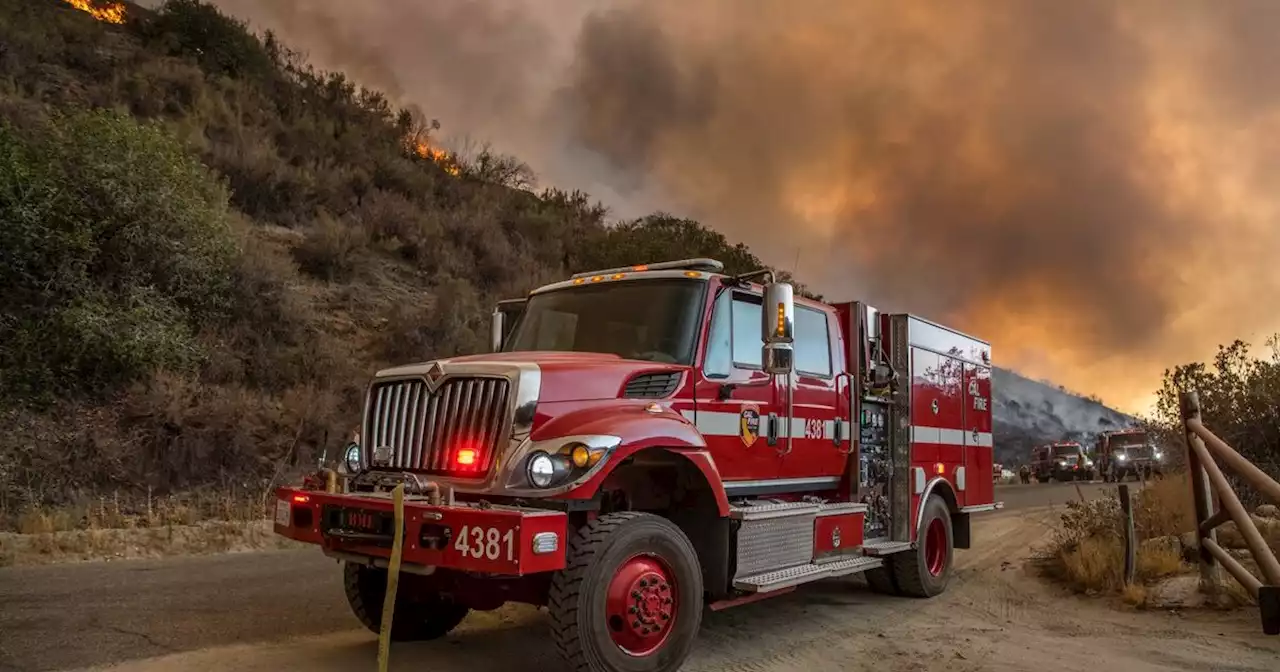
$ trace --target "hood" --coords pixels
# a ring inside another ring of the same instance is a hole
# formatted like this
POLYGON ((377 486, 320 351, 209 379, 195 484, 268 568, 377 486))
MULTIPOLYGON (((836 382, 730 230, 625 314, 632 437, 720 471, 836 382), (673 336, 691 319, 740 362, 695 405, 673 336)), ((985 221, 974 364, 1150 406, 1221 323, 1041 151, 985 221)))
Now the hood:
MULTIPOLYGON (((527 351, 521 352, 490 353, 434 360, 447 364, 484 363, 535 363, 541 371, 541 388, 538 403, 550 403, 566 401, 586 401, 618 398, 626 382, 635 376, 644 373, 683 372, 690 367, 657 362, 626 359, 612 354, 547 351, 527 351)), ((429 361, 380 371, 377 375, 425 374, 433 362, 429 361)))

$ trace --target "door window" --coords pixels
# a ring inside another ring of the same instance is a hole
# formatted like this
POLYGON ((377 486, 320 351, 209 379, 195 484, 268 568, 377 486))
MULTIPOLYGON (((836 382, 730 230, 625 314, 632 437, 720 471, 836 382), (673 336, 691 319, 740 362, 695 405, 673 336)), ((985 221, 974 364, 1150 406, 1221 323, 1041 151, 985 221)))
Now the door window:
POLYGON ((762 300, 758 297, 734 293, 732 303, 732 362, 740 368, 762 369, 762 344, 761 335, 762 313, 762 300))
POLYGON ((735 366, 740 369, 762 369, 760 331, 762 305, 760 297, 725 290, 719 295, 714 306, 704 365, 704 374, 709 378, 726 378, 735 366))
POLYGON ((831 376, 831 353, 829 341, 829 327, 826 313, 807 307, 797 306, 795 318, 795 367, 797 372, 807 375, 826 378, 831 376))

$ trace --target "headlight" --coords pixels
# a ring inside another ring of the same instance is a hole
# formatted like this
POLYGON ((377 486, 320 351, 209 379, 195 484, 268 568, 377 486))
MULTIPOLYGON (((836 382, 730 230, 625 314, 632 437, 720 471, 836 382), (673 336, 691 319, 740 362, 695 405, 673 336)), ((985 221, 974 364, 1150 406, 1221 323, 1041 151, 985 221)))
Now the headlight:
POLYGON ((1055 461, 1058 466, 1063 466, 1065 465, 1065 461, 1060 459, 1055 461))
POLYGON ((1084 463, 1086 467, 1092 467, 1094 462, 1090 459, 1085 459, 1084 463))
POLYGON ((1117 460, 1121 462, 1123 462, 1127 461, 1127 454, 1118 454, 1117 456, 1117 460))
POLYGON ((1154 459, 1159 460, 1163 459, 1163 453, 1160 451, 1156 451, 1154 454, 1154 459))
POLYGON ((539 452, 530 456, 527 463, 527 475, 530 483, 536 487, 543 488, 550 486, 554 479, 556 472, 556 465, 548 454, 539 452))
POLYGON ((348 472, 353 474, 359 472, 361 467, 360 458, 360 445, 353 443, 348 445, 344 452, 344 462, 348 472))

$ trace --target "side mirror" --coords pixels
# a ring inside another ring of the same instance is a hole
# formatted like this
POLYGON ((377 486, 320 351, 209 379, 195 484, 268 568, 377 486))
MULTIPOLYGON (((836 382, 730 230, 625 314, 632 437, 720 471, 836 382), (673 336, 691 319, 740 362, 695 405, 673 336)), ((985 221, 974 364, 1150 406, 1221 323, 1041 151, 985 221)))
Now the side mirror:
POLYGON ((491 352, 500 352, 502 347, 505 333, 504 325, 505 319, 505 315, 499 308, 495 308, 491 316, 491 352))
POLYGON ((794 339, 794 290, 791 284, 783 282, 774 282, 765 286, 762 316, 762 361, 764 371, 772 375, 789 375, 794 367, 793 343, 794 339))

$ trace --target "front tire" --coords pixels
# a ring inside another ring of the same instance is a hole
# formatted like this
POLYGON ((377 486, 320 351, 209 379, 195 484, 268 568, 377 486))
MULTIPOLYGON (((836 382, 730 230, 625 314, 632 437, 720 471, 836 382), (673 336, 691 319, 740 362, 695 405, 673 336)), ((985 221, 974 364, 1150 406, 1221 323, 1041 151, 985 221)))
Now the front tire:
MULTIPOLYGON (((418 641, 436 639, 447 634, 459 625, 469 612, 467 607, 457 604, 435 592, 419 594, 406 590, 403 584, 398 588, 390 636, 391 641, 418 641)), ((380 633, 383 604, 386 594, 387 570, 354 563, 344 563, 344 586, 347 599, 354 614, 365 627, 376 634, 380 633)))
POLYGON ((548 604, 554 642, 573 672, 674 672, 681 667, 692 650, 700 625, 703 607, 702 575, 696 552, 686 535, 674 523, 655 515, 636 512, 618 512, 599 517, 579 530, 568 546, 566 568, 553 575, 548 604))
POLYGON ((896 583, 902 594, 913 597, 924 598, 933 597, 946 591, 952 571, 954 551, 953 533, 950 512, 944 501, 940 497, 932 496, 926 502, 918 530, 916 547, 913 551, 898 553, 890 557, 896 583))

